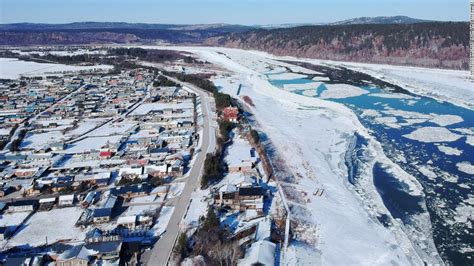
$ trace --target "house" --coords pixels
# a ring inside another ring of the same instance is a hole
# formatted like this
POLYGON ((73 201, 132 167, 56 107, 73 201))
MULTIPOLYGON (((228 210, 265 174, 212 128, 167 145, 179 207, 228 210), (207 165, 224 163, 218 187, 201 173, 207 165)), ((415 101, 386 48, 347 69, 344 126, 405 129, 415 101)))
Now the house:
POLYGON ((273 243, 265 240, 261 240, 253 243, 247 251, 244 258, 238 261, 237 265, 275 265, 275 259, 276 245, 273 243))
POLYGON ((219 191, 219 193, 214 196, 215 204, 219 206, 227 206, 234 210, 242 211, 251 210, 256 210, 258 214, 263 214, 263 205, 264 191, 262 187, 241 187, 237 189, 232 185, 227 186, 223 186, 219 191))
POLYGON ((39 211, 47 211, 51 210, 56 202, 56 198, 54 197, 50 197, 52 198, 43 198, 39 200, 39 211))
POLYGON ((88 174, 76 175, 74 178, 74 182, 76 186, 82 183, 87 183, 91 185, 104 186, 108 185, 109 181, 111 177, 111 172, 107 171, 107 172, 96 173, 92 174, 88 174))
POLYGON ((102 201, 98 208, 94 209, 93 214, 93 222, 96 223, 104 223, 110 221, 111 216, 114 209, 117 203, 117 196, 111 193, 106 199, 102 201))
POLYGON ((99 158, 102 159, 110 159, 113 155, 114 154, 110 151, 101 151, 99 154, 99 158))
POLYGON ((168 165, 164 164, 162 165, 151 165, 145 166, 145 173, 152 177, 156 177, 163 178, 167 176, 168 174, 168 165))
POLYGON ((75 195, 73 194, 69 195, 65 195, 59 196, 58 205, 58 206, 63 207, 67 207, 72 206, 74 205, 74 201, 75 195))
POLYGON ((21 201, 18 201, 12 202, 8 204, 8 211, 11 212, 30 212, 34 211, 37 207, 38 205, 38 201, 36 200, 25 200, 21 201))
POLYGON ((236 161, 228 163, 228 169, 229 173, 234 173, 238 172, 245 173, 250 173, 252 169, 253 165, 253 163, 249 161, 243 161, 237 162, 239 161, 236 161))
POLYGON ((132 216, 127 216, 119 217, 117 221, 117 225, 120 226, 122 226, 126 228, 131 230, 135 229, 137 218, 138 217, 134 215, 132 216))
MULTIPOLYGON (((115 237, 111 239, 113 240, 102 240, 91 242, 86 243, 85 247, 89 250, 93 252, 92 256, 98 260, 115 260, 119 259, 123 241, 120 239, 116 237, 115 237)), ((105 265, 105 262, 104 264, 101 265, 105 265)))
POLYGON ((56 259, 56 265, 59 266, 87 266, 89 262, 90 258, 90 252, 85 246, 81 244, 81 245, 74 246, 60 254, 56 259))
POLYGON ((97 197, 98 193, 99 192, 94 191, 90 191, 90 192, 86 194, 86 195, 82 201, 81 203, 83 207, 87 207, 93 204, 97 197))
POLYGON ((104 223, 106 223, 110 221, 112 214, 112 209, 106 208, 99 208, 93 210, 93 222, 97 224, 104 223))
POLYGON ((128 199, 132 198, 146 195, 150 193, 151 191, 151 187, 148 183, 144 183, 142 184, 137 184, 128 186, 116 187, 111 189, 111 194, 123 197, 123 198, 128 199))
POLYGON ((119 170, 119 175, 120 177, 124 177, 129 179, 133 179, 138 177, 142 175, 143 173, 143 167, 124 167, 119 170))
POLYGON ((169 170, 169 175, 172 176, 176 177, 177 176, 182 176, 184 172, 184 164, 182 160, 176 160, 170 165, 169 170))
POLYGON ((32 167, 34 168, 20 168, 16 169, 15 174, 16 177, 21 178, 30 178, 36 175, 37 173, 40 169, 36 167, 32 167))
POLYGON ((64 142, 55 142, 57 143, 53 143, 48 147, 52 150, 50 151, 62 151, 64 150, 66 146, 64 142))
POLYGON ((74 177, 72 176, 62 176, 56 178, 54 183, 51 184, 53 191, 57 192, 66 190, 73 186, 74 181, 74 177))
POLYGON ((223 118, 225 121, 234 122, 234 123, 237 122, 239 113, 239 111, 237 107, 233 107, 229 106, 230 107, 226 107, 223 111, 223 118))

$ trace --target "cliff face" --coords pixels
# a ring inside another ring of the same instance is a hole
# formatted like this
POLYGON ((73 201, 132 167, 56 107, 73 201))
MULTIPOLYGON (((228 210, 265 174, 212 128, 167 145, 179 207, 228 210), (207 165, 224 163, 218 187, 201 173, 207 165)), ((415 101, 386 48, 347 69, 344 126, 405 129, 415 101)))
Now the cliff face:
POLYGON ((210 38, 204 42, 208 45, 214 45, 235 48, 260 50, 277 55, 303 57, 321 59, 375 63, 380 63, 444 68, 459 69, 468 69, 469 49, 469 23, 446 23, 436 22, 405 25, 351 25, 329 26, 308 26, 284 29, 262 30, 254 30, 241 33, 236 33, 210 38))

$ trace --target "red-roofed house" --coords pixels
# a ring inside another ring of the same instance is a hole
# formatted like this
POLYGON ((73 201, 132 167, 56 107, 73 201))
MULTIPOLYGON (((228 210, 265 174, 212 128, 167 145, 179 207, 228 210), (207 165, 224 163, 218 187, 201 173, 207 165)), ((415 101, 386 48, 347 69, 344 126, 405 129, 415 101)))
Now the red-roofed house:
POLYGON ((232 122, 237 122, 239 111, 237 107, 226 107, 223 111, 223 116, 224 120, 232 122))
POLYGON ((99 153, 99 157, 102 159, 110 159, 112 156, 113 155, 111 151, 102 151, 99 153))

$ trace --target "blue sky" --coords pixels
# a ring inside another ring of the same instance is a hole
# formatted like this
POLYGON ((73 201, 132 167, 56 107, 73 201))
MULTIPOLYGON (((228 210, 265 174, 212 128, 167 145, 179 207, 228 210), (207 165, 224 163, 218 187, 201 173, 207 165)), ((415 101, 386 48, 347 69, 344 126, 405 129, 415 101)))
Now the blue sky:
POLYGON ((227 23, 251 25, 256 24, 307 23, 332 22, 350 18, 365 16, 382 16, 405 15, 417 18, 438 20, 467 21, 469 17, 468 11, 469 0, 325 0, 182 0, 20 0, 0 0, 0 23, 30 22, 51 23, 63 23, 81 21, 110 21, 156 23, 190 24, 195 23, 227 23))

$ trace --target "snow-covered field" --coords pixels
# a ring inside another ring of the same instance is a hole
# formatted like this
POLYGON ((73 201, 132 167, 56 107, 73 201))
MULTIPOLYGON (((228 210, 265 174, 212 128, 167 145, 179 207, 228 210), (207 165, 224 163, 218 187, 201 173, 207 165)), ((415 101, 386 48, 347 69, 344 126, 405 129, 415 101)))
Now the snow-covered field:
POLYGON ((29 246, 33 247, 43 245, 47 242, 49 244, 64 240, 82 240, 85 236, 85 232, 75 226, 75 224, 82 213, 82 209, 77 207, 72 207, 68 208, 54 209, 47 212, 37 212, 24 224, 24 228, 20 229, 18 233, 9 240, 7 244, 8 247, 19 246, 29 246))
POLYGON ((1 215, 0 220, 0 227, 9 227, 12 229, 23 223, 22 222, 29 216, 31 212, 15 212, 13 213, 5 213, 1 215))
POLYGON ((64 72, 101 69, 107 70, 112 68, 112 66, 103 65, 93 66, 76 66, 60 64, 40 63, 33 62, 29 61, 25 61, 13 58, 0 58, 0 78, 9 79, 17 79, 21 76, 31 76, 49 74, 56 74, 64 72))

